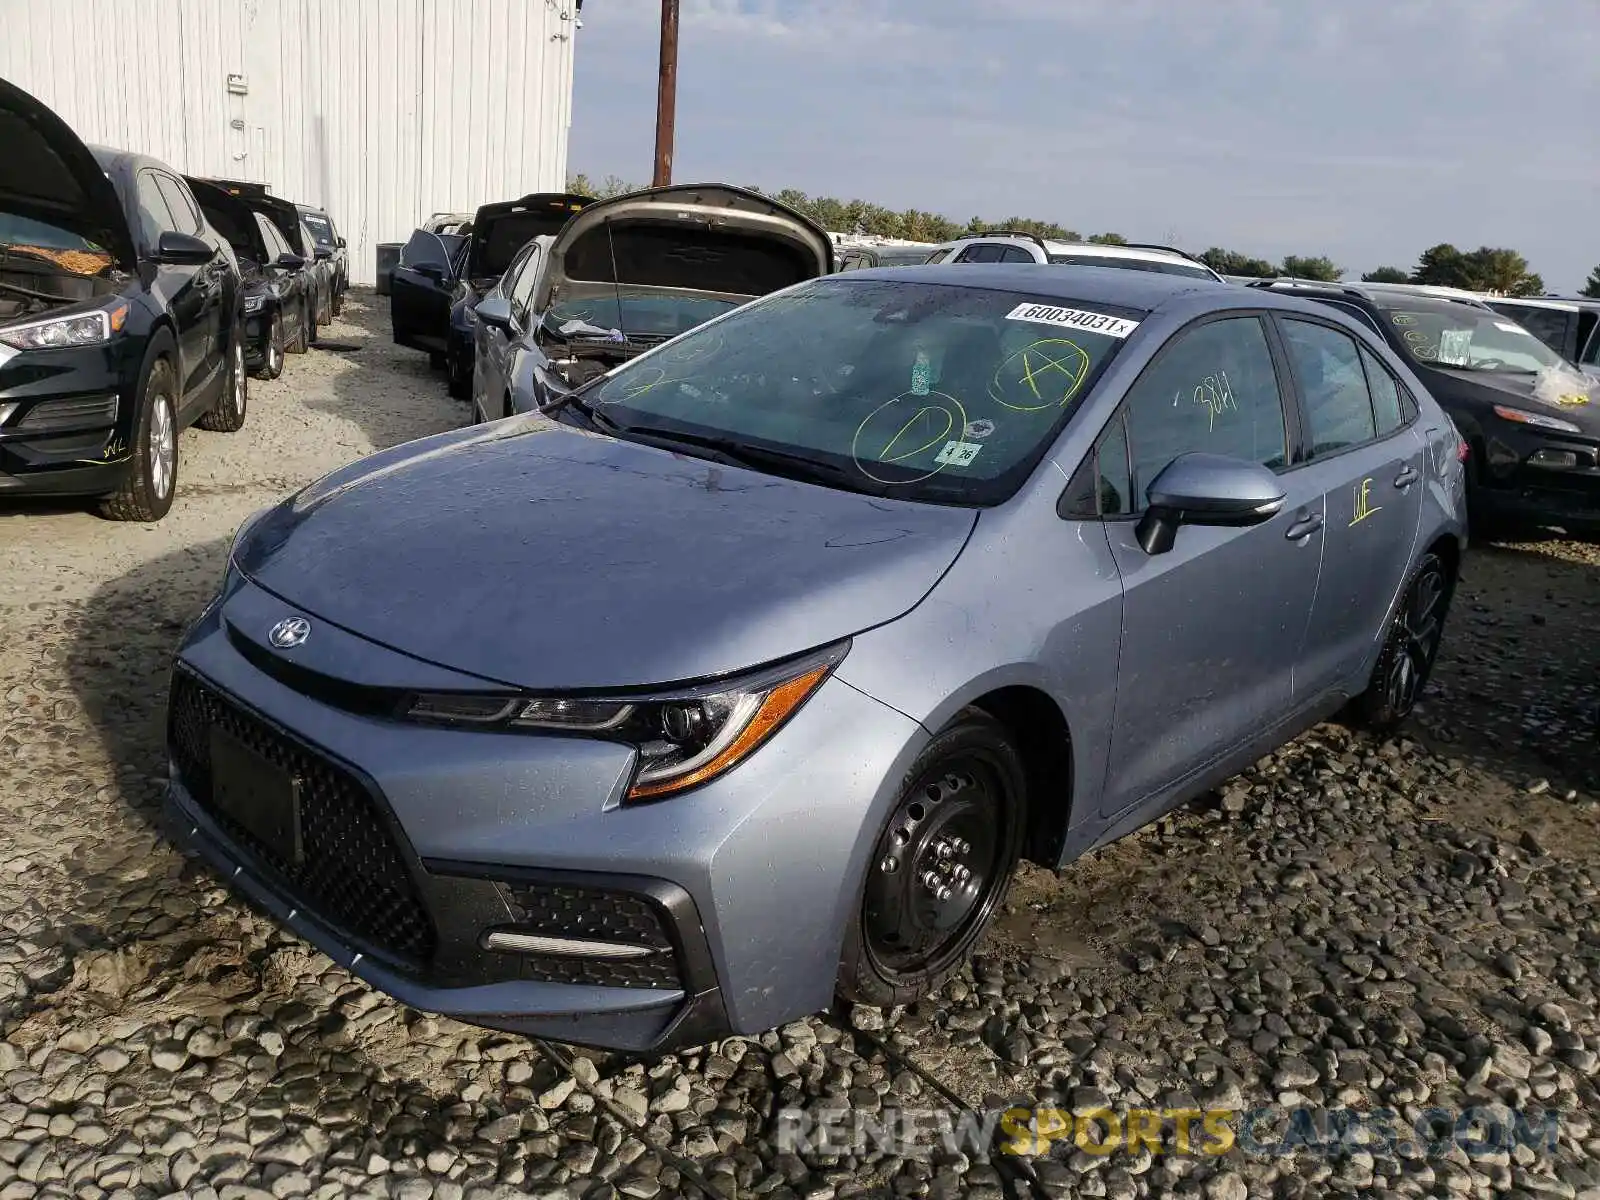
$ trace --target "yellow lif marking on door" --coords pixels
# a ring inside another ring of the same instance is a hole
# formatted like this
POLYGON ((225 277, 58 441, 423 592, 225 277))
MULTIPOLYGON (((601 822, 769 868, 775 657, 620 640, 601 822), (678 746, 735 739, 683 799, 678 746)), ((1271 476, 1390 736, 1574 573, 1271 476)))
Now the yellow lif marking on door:
POLYGON ((1381 506, 1371 505, 1369 494, 1373 479, 1369 477, 1364 479, 1354 493, 1354 511, 1353 518, 1349 524, 1352 526, 1366 519, 1376 512, 1381 510, 1381 506))

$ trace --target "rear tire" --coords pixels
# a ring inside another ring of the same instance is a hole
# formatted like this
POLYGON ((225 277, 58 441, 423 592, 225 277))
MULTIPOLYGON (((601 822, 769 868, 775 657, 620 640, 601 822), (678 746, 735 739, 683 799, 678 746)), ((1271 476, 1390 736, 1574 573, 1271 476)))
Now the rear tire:
POLYGON ((248 384, 244 363, 242 326, 235 329, 229 356, 229 363, 223 393, 215 406, 200 417, 196 423, 204 430, 216 432, 235 432, 242 428, 246 419, 248 384))
POLYGON ((999 723, 978 710, 966 710, 930 741, 908 770, 890 816, 876 832, 858 903, 846 929, 837 982, 837 994, 846 1001, 881 1007, 909 1004, 933 991, 962 965, 1001 905, 1021 855, 1026 819, 1026 786, 1022 758, 999 723))
POLYGON ((146 523, 160 521, 170 510, 176 490, 178 433, 176 414, 178 410, 176 376, 168 359, 160 358, 153 363, 138 396, 139 413, 134 423, 130 470, 121 488, 100 502, 101 515, 112 520, 146 523))
POLYGON ((299 328, 294 338, 290 340, 286 348, 289 354, 305 354, 309 347, 309 332, 312 321, 310 305, 302 300, 299 309, 299 328))
POLYGON ((283 372, 285 351, 285 336, 281 311, 274 313, 265 350, 263 363, 256 371, 256 376, 261 379, 272 380, 279 378, 283 372))
POLYGON ((1410 716, 1426 685, 1437 656, 1454 583, 1442 559, 1431 551, 1420 560, 1392 617, 1376 667, 1366 690, 1349 705, 1350 722, 1379 733, 1393 732, 1410 716))
POLYGON ((344 303, 344 299, 342 291, 336 290, 334 293, 331 306, 332 315, 336 317, 342 313, 344 303))

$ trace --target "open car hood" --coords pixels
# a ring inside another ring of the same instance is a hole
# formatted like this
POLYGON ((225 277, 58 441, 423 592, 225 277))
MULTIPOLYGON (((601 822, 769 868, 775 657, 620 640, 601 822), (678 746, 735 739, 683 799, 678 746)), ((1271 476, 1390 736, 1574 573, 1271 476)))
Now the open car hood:
POLYGON ((264 265, 266 250, 251 209, 231 190, 215 181, 188 176, 183 176, 210 224, 232 245, 237 255, 264 265))
POLYGON ((133 270, 137 254, 118 193, 86 144, 52 110, 23 90, 0 78, 0 209, 72 232, 102 248, 121 269, 133 270))
POLYGON ((553 305, 610 297, 619 287, 632 295, 688 296, 742 302, 833 271, 835 249, 826 230, 796 210, 750 190, 722 184, 682 184, 636 191, 593 203, 574 216, 558 233, 533 301, 535 311, 545 312, 553 305))
POLYGON ((471 221, 471 231, 463 277, 470 282, 500 278, 522 246, 535 237, 555 234, 575 215, 596 202, 593 198, 573 193, 535 193, 516 200, 484 205, 477 209, 471 221))
POLYGON ((248 186, 221 180, 204 181, 220 187, 250 210, 259 212, 269 219, 295 252, 310 259, 314 248, 303 243, 300 230, 301 223, 299 211, 294 203, 253 189, 248 186))

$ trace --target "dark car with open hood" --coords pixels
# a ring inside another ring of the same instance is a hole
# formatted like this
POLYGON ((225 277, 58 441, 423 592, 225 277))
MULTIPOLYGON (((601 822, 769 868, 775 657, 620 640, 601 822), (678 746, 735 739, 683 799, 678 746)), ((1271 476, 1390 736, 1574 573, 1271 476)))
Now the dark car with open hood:
POLYGON ((1263 280, 1253 286, 1289 291, 1359 317, 1403 357, 1460 431, 1469 457, 1468 496, 1474 534, 1485 536, 1537 527, 1556 527, 1572 533, 1600 532, 1600 385, 1514 320, 1484 303, 1451 299, 1417 289, 1263 280))
POLYGON ((473 391, 475 412, 486 420, 538 408, 627 360, 754 299, 833 271, 835 250, 826 229, 792 208, 749 190, 724 184, 696 183, 646 189, 593 202, 556 234, 535 239, 521 250, 502 281, 475 309, 476 334, 473 391))
POLYGON ((217 431, 235 431, 244 424, 247 392, 243 339, 238 315, 239 267, 230 244, 210 225, 179 173, 155 159, 83 143, 57 115, 30 94, 0 79, 0 337, 0 497, 25 494, 100 497, 102 513, 117 520, 155 521, 172 505, 178 470, 178 434, 189 423, 217 431))
POLYGON ((414 235, 398 267, 391 282, 391 309, 395 343, 429 352, 435 363, 447 369, 451 394, 461 399, 470 395, 474 329, 470 315, 473 308, 499 281, 520 249, 534 237, 555 233, 594 200, 585 196, 566 193, 537 193, 516 200, 483 205, 476 211, 461 240, 450 246, 448 236, 414 235))
POLYGON ((275 379, 283 372, 286 350, 305 351, 314 303, 314 285, 305 258, 293 251, 276 226, 216 181, 185 177, 208 222, 230 243, 241 270, 240 313, 243 324, 246 368, 262 379, 275 379))

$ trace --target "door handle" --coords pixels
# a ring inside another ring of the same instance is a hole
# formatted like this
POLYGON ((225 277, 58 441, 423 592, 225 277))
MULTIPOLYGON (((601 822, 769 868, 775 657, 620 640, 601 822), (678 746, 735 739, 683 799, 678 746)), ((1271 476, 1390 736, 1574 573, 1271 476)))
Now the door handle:
POLYGON ((1313 534, 1320 530, 1324 524, 1324 517, 1319 512, 1301 517, 1292 524, 1286 532, 1286 536, 1289 540, 1299 543, 1303 542, 1313 534))
POLYGON ((1394 479, 1394 486, 1398 489, 1403 490, 1417 481, 1420 475, 1417 469, 1411 464, 1407 464, 1394 479))

